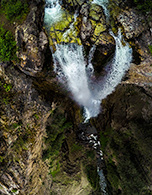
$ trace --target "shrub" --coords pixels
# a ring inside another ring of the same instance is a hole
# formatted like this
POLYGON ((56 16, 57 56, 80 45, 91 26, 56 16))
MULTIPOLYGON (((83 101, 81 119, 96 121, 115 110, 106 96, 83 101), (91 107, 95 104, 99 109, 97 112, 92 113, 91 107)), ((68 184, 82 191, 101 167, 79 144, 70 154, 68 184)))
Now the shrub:
POLYGON ((16 18, 16 19, 20 19, 22 16, 28 12, 28 5, 26 0, 22 1, 23 0, 2 0, 1 3, 2 8, 5 14, 7 19, 10 20, 12 20, 16 18))
POLYGON ((16 43, 13 36, 11 32, 4 29, 3 26, 0 26, 0 60, 5 62, 8 61, 12 60, 16 58, 16 43))

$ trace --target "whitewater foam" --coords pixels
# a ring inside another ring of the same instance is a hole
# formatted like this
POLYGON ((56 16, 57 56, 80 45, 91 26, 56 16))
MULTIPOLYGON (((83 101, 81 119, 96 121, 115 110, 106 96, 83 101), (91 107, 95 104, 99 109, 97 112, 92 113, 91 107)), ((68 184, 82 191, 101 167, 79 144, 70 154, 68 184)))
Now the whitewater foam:
POLYGON ((61 5, 60 5, 58 0, 46 0, 45 12, 44 21, 46 26, 49 27, 53 24, 61 20, 62 19, 62 15, 63 11, 62 10, 61 5))

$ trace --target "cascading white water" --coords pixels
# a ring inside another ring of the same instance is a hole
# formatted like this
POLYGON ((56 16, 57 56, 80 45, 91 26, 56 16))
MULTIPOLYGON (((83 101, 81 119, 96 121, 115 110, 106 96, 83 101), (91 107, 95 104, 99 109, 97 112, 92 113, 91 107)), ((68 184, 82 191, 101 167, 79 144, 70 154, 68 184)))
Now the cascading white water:
POLYGON ((58 1, 59 0, 46 0, 45 14, 44 19, 45 25, 46 23, 49 27, 50 26, 54 23, 60 21, 62 18, 62 11, 61 6, 58 1))
MULTIPOLYGON (((88 68, 86 67, 86 63, 83 54, 83 47, 76 44, 60 45, 57 46, 57 49, 53 56, 55 64, 55 69, 54 69, 57 74, 59 79, 62 83, 66 84, 68 88, 71 92, 75 100, 79 105, 84 107, 85 111, 85 117, 87 121, 90 118, 98 115, 100 111, 100 105, 101 101, 114 91, 115 87, 121 82, 121 80, 125 73, 129 68, 132 58, 132 50, 128 44, 123 45, 121 41, 122 37, 120 30, 119 29, 118 36, 115 36, 111 31, 111 34, 114 38, 116 42, 116 47, 115 54, 113 59, 107 66, 107 73, 104 77, 99 79, 95 81, 92 80, 92 74, 87 74, 88 68)), ((93 68, 91 65, 89 67, 93 68)))
POLYGON ((54 69, 59 79, 62 83, 67 84, 68 89, 72 92, 73 97, 77 102, 79 105, 87 107, 90 103, 91 99, 91 92, 89 88, 87 75, 86 72, 86 64, 83 55, 82 46, 80 46, 76 44, 70 44, 66 45, 57 45, 56 47, 57 51, 53 54, 53 58, 55 63, 54 65, 55 67, 54 69))

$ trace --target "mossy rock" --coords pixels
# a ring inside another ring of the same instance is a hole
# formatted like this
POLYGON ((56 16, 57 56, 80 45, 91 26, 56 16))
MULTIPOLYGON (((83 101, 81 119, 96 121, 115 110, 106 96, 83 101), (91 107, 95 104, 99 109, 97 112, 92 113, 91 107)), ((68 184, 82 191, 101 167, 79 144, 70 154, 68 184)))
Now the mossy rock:
POLYGON ((53 25, 50 29, 50 34, 49 38, 50 46, 52 46, 53 50, 55 50, 55 45, 58 44, 72 43, 76 43, 80 45, 81 45, 81 41, 79 37, 79 30, 78 25, 79 27, 80 18, 76 18, 78 19, 74 22, 74 15, 67 12, 66 14, 64 11, 63 15, 62 20, 53 25))
POLYGON ((98 37, 102 32, 106 31, 106 25, 101 24, 103 23, 98 23, 96 26, 94 33, 95 34, 93 35, 98 37))

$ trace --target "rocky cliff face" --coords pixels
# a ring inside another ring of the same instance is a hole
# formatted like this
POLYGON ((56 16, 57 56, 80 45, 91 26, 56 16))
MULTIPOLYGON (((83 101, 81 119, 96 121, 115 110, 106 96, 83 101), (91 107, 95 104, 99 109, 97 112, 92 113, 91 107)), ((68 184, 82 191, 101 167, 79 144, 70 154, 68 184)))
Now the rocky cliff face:
POLYGON ((152 193, 152 177, 151 173, 152 169, 151 145, 152 137, 152 84, 152 57, 150 49, 152 45, 152 20, 150 11, 143 14, 142 12, 138 10, 131 0, 125 1, 109 0, 109 8, 111 16, 108 25, 103 10, 99 5, 92 4, 88 5, 85 1, 68 1, 62 1, 66 11, 63 19, 67 18, 66 23, 60 22, 51 27, 51 33, 47 36, 43 26, 44 2, 40 1, 32 1, 29 13, 24 23, 16 26, 16 38, 18 49, 17 57, 21 60, 14 63, 0 63, 0 194, 29 194, 33 195, 44 194, 72 195, 102 194, 99 185, 99 180, 96 169, 97 161, 98 156, 87 141, 82 138, 82 128, 88 137, 93 132, 99 136, 104 154, 104 170, 108 185, 107 189, 109 194, 143 194, 147 195, 152 193), (107 58, 110 58, 114 51, 115 44, 113 39, 109 33, 109 25, 115 33, 119 27, 122 28, 125 38, 130 44, 133 49, 133 62, 123 81, 107 99, 103 101, 102 108, 102 113, 97 117, 91 120, 90 126, 85 127, 81 124, 83 120, 80 108, 69 98, 68 93, 63 87, 59 85, 52 71, 52 59, 48 44, 48 37, 51 45, 58 43, 76 42, 79 44, 83 44, 87 55, 92 45, 96 45, 93 62, 97 75, 102 74, 102 69, 107 58), (65 39, 61 38, 65 30, 74 22, 75 34, 70 32, 65 39), (79 11, 79 16, 75 22, 71 14, 77 8, 79 11))

